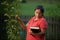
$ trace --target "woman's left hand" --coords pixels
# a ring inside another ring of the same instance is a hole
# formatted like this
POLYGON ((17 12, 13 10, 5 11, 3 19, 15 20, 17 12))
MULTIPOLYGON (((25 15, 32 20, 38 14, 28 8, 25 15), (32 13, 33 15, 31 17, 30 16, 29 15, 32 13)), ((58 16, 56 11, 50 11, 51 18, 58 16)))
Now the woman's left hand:
POLYGON ((30 34, 33 35, 38 35, 38 33, 33 33, 30 29, 30 34))

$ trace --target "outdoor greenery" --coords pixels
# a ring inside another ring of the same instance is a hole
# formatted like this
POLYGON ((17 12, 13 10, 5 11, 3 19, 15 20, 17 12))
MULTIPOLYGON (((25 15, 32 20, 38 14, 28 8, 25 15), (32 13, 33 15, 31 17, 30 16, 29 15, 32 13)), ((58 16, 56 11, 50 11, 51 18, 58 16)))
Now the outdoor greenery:
POLYGON ((23 40, 25 40, 25 31, 20 33, 21 29, 23 31, 18 22, 16 18, 15 19, 15 15, 19 15, 19 16, 23 15, 21 16, 26 15, 30 15, 28 16, 33 15, 34 15, 34 10, 35 6, 39 5, 43 5, 45 9, 45 11, 44 15, 47 16, 60 16, 60 6, 59 2, 53 1, 55 2, 45 2, 47 1, 43 2, 35 1, 31 2, 33 1, 29 2, 29 0, 27 0, 27 3, 26 0, 0 0, 0 18, 1 16, 0 21, 1 19, 0 23, 1 27, 0 25, 0 37, 1 35, 0 40, 21 40, 21 37, 22 39, 23 40), (19 35, 22 34, 21 36, 19 35), (22 37, 22 36, 23 36, 24 37, 22 37))
POLYGON ((47 16, 60 16, 60 3, 59 2, 55 2, 55 0, 53 3, 43 2, 39 3, 41 2, 32 2, 22 3, 24 4, 20 3, 21 7, 21 15, 34 15, 34 10, 35 6, 39 5, 43 5, 43 6, 45 10, 45 11, 44 15, 47 16))
POLYGON ((1 21, 1 25, 0 29, 1 27, 0 32, 1 30, 0 36, 1 34, 0 40, 20 40, 20 27, 17 26, 20 26, 17 21, 15 17, 16 14, 19 15, 18 6, 17 8, 19 0, 0 0, 0 4, 1 2, 0 7, 0 12, 1 16, 0 14, 1 18, 0 21, 1 19, 0 23, 1 21), (3 19, 2 20, 2 18, 3 18, 3 19))

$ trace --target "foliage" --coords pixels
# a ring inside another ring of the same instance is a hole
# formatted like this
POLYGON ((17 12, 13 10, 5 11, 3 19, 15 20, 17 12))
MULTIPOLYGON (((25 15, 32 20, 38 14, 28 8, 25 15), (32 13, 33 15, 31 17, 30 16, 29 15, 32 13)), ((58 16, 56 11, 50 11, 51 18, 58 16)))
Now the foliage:
MULTIPOLYGON (((20 29, 18 28, 21 28, 17 26, 19 26, 17 21, 15 17, 13 17, 17 14, 19 14, 18 7, 17 8, 18 2, 20 0, 0 0, 1 5, 0 8, 1 6, 0 10, 1 16, 5 16, 4 17, 4 22, 6 22, 5 25, 7 26, 4 26, 4 29, 6 29, 6 31, 4 30, 6 32, 5 37, 8 36, 6 37, 8 38, 4 39, 4 37, 0 37, 2 38, 5 40, 7 40, 5 39, 10 40, 20 40, 20 34, 19 33, 20 29), (3 14, 4 15, 2 15, 2 14, 3 14)), ((1 23, 3 24, 2 21, 1 23)), ((3 35, 3 34, 2 33, 2 35, 3 35)), ((1 40, 2 40, 2 39, 1 38, 1 40)))

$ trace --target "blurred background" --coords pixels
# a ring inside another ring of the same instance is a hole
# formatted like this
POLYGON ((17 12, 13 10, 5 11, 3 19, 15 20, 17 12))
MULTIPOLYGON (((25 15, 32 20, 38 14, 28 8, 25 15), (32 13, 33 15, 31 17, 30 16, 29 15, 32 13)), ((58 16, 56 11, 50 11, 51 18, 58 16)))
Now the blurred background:
POLYGON ((43 6, 45 10, 45 11, 44 15, 46 19, 48 22, 48 26, 49 26, 46 33, 46 40, 60 40, 60 0, 0 0, 0 40, 25 40, 26 36, 26 31, 22 29, 20 25, 15 17, 15 15, 19 15, 19 16, 23 21, 25 24, 27 23, 30 18, 34 15, 34 10, 35 6, 39 5, 43 5, 43 6))

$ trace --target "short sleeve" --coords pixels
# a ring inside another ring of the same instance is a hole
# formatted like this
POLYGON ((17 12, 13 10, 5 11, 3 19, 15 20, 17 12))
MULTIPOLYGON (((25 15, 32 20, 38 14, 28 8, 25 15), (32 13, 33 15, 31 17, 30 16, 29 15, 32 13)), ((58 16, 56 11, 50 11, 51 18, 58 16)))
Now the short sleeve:
POLYGON ((46 20, 41 20, 40 24, 40 28, 48 28, 48 24, 46 20))

